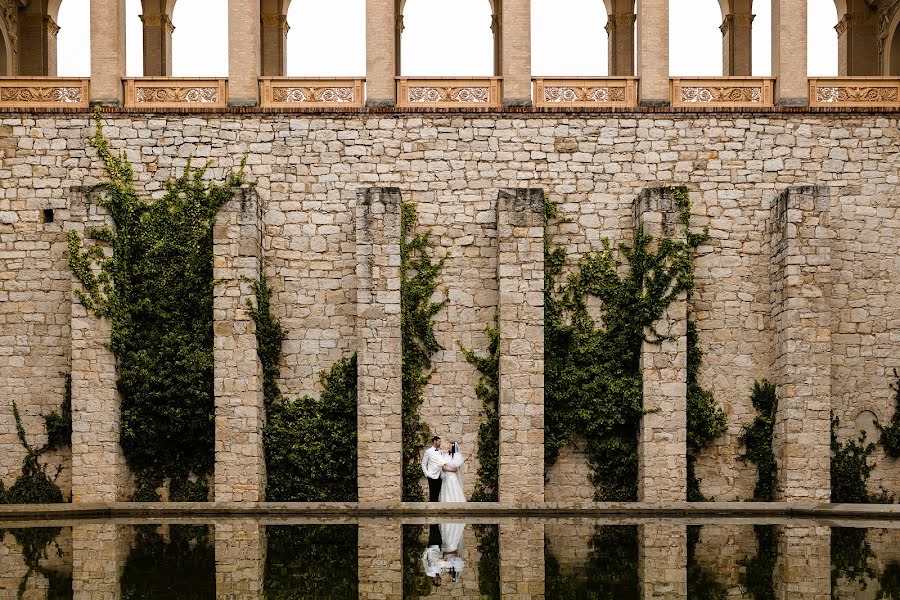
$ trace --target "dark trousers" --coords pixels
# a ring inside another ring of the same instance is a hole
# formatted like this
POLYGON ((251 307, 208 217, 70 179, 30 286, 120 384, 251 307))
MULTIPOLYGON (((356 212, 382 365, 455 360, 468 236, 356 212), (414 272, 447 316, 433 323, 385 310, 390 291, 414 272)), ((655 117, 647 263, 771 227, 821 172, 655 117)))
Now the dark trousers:
POLYGON ((438 502, 441 489, 442 480, 439 478, 434 479, 430 478, 427 478, 429 489, 429 502, 438 502))

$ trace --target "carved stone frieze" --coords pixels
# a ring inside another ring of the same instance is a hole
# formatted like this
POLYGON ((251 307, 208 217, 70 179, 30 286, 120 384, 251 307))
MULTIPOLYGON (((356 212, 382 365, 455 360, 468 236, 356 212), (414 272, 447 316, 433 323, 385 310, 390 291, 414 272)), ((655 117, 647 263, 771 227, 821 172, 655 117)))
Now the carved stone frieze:
POLYGON ((763 99, 762 87, 736 87, 690 86, 680 87, 680 101, 684 103, 761 103, 763 99))
POLYGON ((137 103, 183 103, 187 104, 194 103, 203 104, 220 102, 218 87, 137 87, 135 97, 137 103))
POLYGON ((409 86, 407 99, 411 103, 459 103, 486 104, 490 103, 490 88, 477 86, 450 87, 428 86, 409 86))
POLYGON ((816 86, 816 102, 836 104, 847 103, 869 103, 873 105, 880 105, 898 102, 898 89, 895 85, 890 87, 870 86, 816 86))
POLYGON ((0 102, 9 103, 59 103, 63 104, 72 103, 79 103, 84 101, 83 89, 79 87, 49 86, 24 86, 20 87, 0 87, 0 102))
POLYGON ((621 86, 546 86, 544 90, 544 102, 564 104, 570 103, 593 102, 599 104, 618 102, 624 102, 626 98, 625 88, 621 86))
POLYGON ((272 101, 280 103, 353 103, 357 101, 353 86, 343 87, 327 86, 329 87, 272 87, 272 101))

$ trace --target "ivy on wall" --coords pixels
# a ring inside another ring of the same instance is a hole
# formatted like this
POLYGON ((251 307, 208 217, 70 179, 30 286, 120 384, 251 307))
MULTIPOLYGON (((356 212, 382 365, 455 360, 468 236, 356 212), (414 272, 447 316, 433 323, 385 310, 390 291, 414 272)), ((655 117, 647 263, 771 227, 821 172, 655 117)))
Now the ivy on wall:
POLYGON ((584 598, 599 600, 639 600, 641 595, 639 563, 638 528, 633 525, 602 525, 597 527, 589 543, 589 552, 586 565, 581 577, 577 574, 569 575, 565 574, 558 560, 545 545, 545 581, 546 597, 560 600, 574 600, 584 598))
MULTIPOLYGON (((432 590, 432 580, 426 575, 422 566, 422 556, 426 548, 426 543, 422 539, 427 526, 418 524, 414 525, 404 524, 402 528, 402 557, 403 571, 402 575, 403 589, 403 598, 413 600, 429 596, 432 590)), ((431 525, 432 528, 438 525, 431 525)))
POLYGON ((726 600, 728 596, 728 590, 724 585, 715 579, 714 575, 702 567, 696 557, 696 547, 699 541, 702 525, 688 525, 687 530, 687 597, 693 600, 726 600))
POLYGON ((876 556, 867 540, 868 529, 864 528, 840 527, 832 527, 830 547, 831 554, 831 581, 832 597, 837 599, 837 584, 840 579, 858 583, 862 589, 866 589, 868 579, 875 577, 875 570, 870 563, 876 556))
POLYGON ((477 524, 473 526, 477 542, 477 549, 479 554, 478 571, 479 600, 501 600, 500 584, 501 580, 500 569, 500 557, 499 524, 477 524))
POLYGON ((757 480, 754 488, 753 501, 774 501, 778 487, 777 478, 777 463, 773 448, 774 425, 778 406, 775 385, 765 380, 754 382, 751 395, 752 404, 758 414, 750 424, 744 425, 738 440, 739 444, 745 448, 745 452, 737 457, 741 462, 754 464, 757 469, 757 480))
POLYGON ((778 559, 778 535, 774 525, 754 525, 753 528, 757 543, 756 555, 751 558, 737 563, 745 569, 741 574, 740 581, 747 595, 754 600, 776 600, 774 581, 774 574, 778 559))
POLYGON ((167 535, 163 535, 157 525, 140 525, 136 528, 136 537, 132 548, 126 560, 120 580, 120 588, 123 599, 131 600, 169 598, 215 598, 215 551, 210 534, 210 527, 206 525, 167 525, 167 535))
POLYGON ((888 456, 895 458, 900 458, 900 375, 894 368, 894 375, 896 382, 890 387, 894 392, 894 411, 889 426, 883 426, 879 423, 876 424, 880 432, 880 443, 884 448, 888 456))
POLYGON ((59 503, 63 502, 62 492, 55 482, 61 470, 61 466, 57 467, 57 471, 51 479, 47 472, 47 465, 40 462, 41 455, 55 448, 55 444, 61 440, 51 440, 44 446, 40 448, 34 448, 28 442, 17 404, 13 402, 13 414, 18 438, 26 452, 22 465, 22 473, 8 490, 0 480, 0 504, 36 504, 59 503))
POLYGON ((418 218, 415 205, 411 203, 401 203, 400 267, 402 368, 402 448, 403 460, 402 483, 402 501, 423 501, 420 460, 421 450, 429 442, 430 431, 426 423, 421 421, 419 410, 424 399, 423 391, 431 377, 432 355, 443 348, 436 338, 434 330, 434 317, 447 303, 446 297, 437 303, 431 300, 438 289, 438 277, 448 255, 436 260, 432 258, 428 245, 428 232, 415 233, 418 218))
POLYGON ((900 600, 900 563, 896 562, 889 562, 886 566, 879 578, 879 591, 876 600, 900 600))
POLYGON ((46 587, 43 588, 46 600, 67 600, 72 599, 72 573, 63 573, 44 567, 40 562, 49 559, 51 551, 58 557, 62 557, 64 553, 56 541, 63 529, 59 527, 33 527, 31 528, 20 528, 0 529, 0 543, 6 532, 12 535, 18 545, 22 547, 22 559, 27 569, 25 573, 20 579, 16 595, 17 600, 22 600, 26 595, 29 580, 37 574, 46 580, 46 587))
MULTIPOLYGON (((544 284, 545 328, 545 470, 555 463, 562 448, 572 442, 576 433, 585 436, 596 500, 613 501, 634 501, 637 496, 637 439, 643 408, 640 356, 642 342, 659 343, 666 338, 653 327, 679 295, 693 289, 693 252, 706 238, 706 233, 690 232, 690 202, 685 190, 671 190, 680 209, 680 222, 686 237, 684 241, 664 237, 656 241, 640 227, 634 233, 631 242, 615 245, 604 239, 603 249, 585 254, 566 276, 567 250, 553 247, 545 234, 545 280, 544 284), (599 300, 598 318, 591 315, 589 297, 599 300)), ((695 345, 690 399, 690 433, 694 452, 720 431, 723 417, 710 392, 702 389, 696 379, 700 355, 695 345)), ((556 206, 545 200, 545 224, 558 219, 556 206)))
POLYGON ((358 528, 354 525, 307 525, 303 526, 266 526, 267 544, 264 583, 264 597, 268 600, 293 600, 299 597, 334 600, 356 600, 358 596, 358 528))
POLYGON ((121 397, 121 445, 126 462, 136 476, 137 489, 132 499, 140 501, 160 501, 157 489, 170 478, 170 498, 175 501, 207 500, 209 476, 214 464, 213 335, 213 226, 217 212, 243 183, 243 167, 219 185, 204 180, 205 168, 193 169, 189 162, 182 175, 167 183, 163 197, 151 200, 138 199, 132 168, 125 155, 113 154, 103 134, 99 110, 95 113, 96 132, 90 143, 97 151, 108 177, 98 204, 111 216, 114 227, 103 227, 89 232, 90 238, 113 248, 109 258, 98 244, 82 251, 82 240, 75 230, 68 233, 69 267, 83 287, 75 292, 84 307, 112 323, 110 346, 117 362, 117 388, 121 397))
POLYGON ((701 370, 703 354, 699 347, 699 341, 696 323, 689 319, 687 327, 687 442, 687 500, 693 502, 709 501, 700 491, 700 479, 696 478, 695 467, 696 459, 700 451, 726 431, 726 416, 723 410, 716 402, 712 391, 702 387, 699 382, 699 374, 701 370))
POLYGON ((489 341, 487 355, 479 355, 473 350, 460 347, 467 361, 475 367, 481 375, 475 389, 476 395, 482 404, 482 412, 478 435, 477 457, 479 462, 475 487, 471 498, 471 502, 499 502, 499 440, 500 426, 499 403, 499 358, 500 336, 499 329, 496 325, 486 329, 489 341))
POLYGON ((840 425, 839 419, 832 414, 830 439, 831 453, 830 471, 831 487, 831 502, 838 503, 884 503, 891 502, 892 498, 883 490, 880 494, 870 494, 868 490, 868 481, 874 467, 869 460, 877 445, 873 442, 866 442, 866 433, 862 430, 856 440, 851 439, 844 442, 839 441, 836 432, 840 425))
POLYGON ((292 400, 284 396, 279 389, 280 363, 285 332, 280 321, 271 311, 272 291, 260 267, 260 280, 253 284, 256 304, 248 304, 248 310, 255 324, 258 354, 262 365, 266 422, 262 431, 267 473, 266 500, 279 502, 296 501, 310 502, 339 501, 351 502, 357 500, 357 363, 355 355, 339 360, 329 369, 319 374, 323 391, 319 399, 305 396, 292 400))

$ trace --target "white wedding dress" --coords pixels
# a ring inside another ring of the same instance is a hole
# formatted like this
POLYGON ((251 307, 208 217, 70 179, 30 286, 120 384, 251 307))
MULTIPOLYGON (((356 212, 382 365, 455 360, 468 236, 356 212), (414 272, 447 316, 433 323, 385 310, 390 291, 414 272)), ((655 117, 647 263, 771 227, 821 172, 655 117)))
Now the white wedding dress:
MULTIPOLYGON (((458 449, 454 454, 446 456, 448 467, 458 468, 458 472, 443 472, 441 491, 439 497, 439 503, 465 503, 466 499, 463 490, 463 473, 464 457, 458 449)), ((439 525, 443 542, 441 550, 445 553, 457 553, 461 551, 461 546, 465 525, 464 523, 448 523, 439 525)))

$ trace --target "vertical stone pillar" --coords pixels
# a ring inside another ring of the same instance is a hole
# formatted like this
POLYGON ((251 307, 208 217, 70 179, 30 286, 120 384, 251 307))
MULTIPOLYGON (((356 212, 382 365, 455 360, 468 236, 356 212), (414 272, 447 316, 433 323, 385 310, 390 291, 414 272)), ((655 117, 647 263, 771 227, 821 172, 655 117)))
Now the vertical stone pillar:
MULTIPOLYGON (((87 310, 74 293, 82 285, 73 278, 71 329, 72 428, 72 503, 107 503, 120 501, 125 482, 126 468, 120 444, 120 410, 121 400, 117 390, 116 359, 108 347, 111 331, 111 323, 87 310)), ((110 225, 110 218, 97 204, 92 192, 74 194, 71 203, 71 216, 74 228, 78 230, 86 245, 95 243, 86 236, 90 230, 110 225)))
POLYGON ((261 71, 261 33, 260 0, 228 0, 229 62, 228 93, 228 102, 230 106, 257 106, 259 102, 259 85, 258 81, 261 71))
POLYGON ((122 80, 125 76, 125 41, 126 37, 125 18, 125 0, 90 0, 90 27, 91 65, 90 98, 91 102, 115 105, 121 105, 123 100, 123 85, 122 80))
POLYGON ((502 50, 503 46, 502 39, 502 11, 501 0, 495 0, 493 4, 494 13, 492 14, 491 27, 493 38, 494 65, 493 72, 495 76, 502 76, 502 50))
POLYGON ((880 75, 879 55, 878 44, 879 36, 878 13, 863 0, 847 0, 848 12, 843 15, 838 15, 840 19, 835 27, 838 37, 838 76, 875 76, 880 75))
POLYGON ((144 9, 141 19, 143 26, 143 76, 161 76, 170 77, 172 73, 172 34, 175 28, 169 16, 164 13, 151 13, 144 9))
POLYGON ((634 67, 635 60, 634 53, 635 25, 636 17, 632 8, 629 12, 609 14, 606 29, 608 36, 608 60, 609 76, 633 76, 635 72, 634 67))
POLYGON ((216 597, 232 600, 255 600, 263 597, 263 589, 266 555, 266 544, 265 527, 255 520, 241 520, 237 521, 223 521, 215 525, 216 597))
POLYGON ((369 521, 358 524, 358 595, 361 600, 383 600, 403 597, 402 525, 386 521, 369 521))
POLYGON ((366 103, 371 106, 391 106, 396 104, 396 88, 395 77, 400 74, 400 31, 402 31, 402 17, 398 10, 399 0, 366 0, 366 103))
POLYGON ((18 74, 24 76, 57 76, 57 36, 59 29, 53 16, 44 13, 42 9, 44 2, 32 1, 27 7, 19 12, 18 31, 18 51, 19 67, 18 74))
POLYGON ((641 105, 650 106, 666 106, 670 104, 669 78, 669 0, 637 0, 638 45, 637 54, 637 74, 640 78, 639 99, 641 105))
POLYGON ((544 356, 543 330, 544 230, 544 196, 542 188, 506 189, 500 191, 497 204, 499 314, 500 348, 499 381, 500 438, 499 475, 500 502, 511 505, 540 502, 544 500, 543 471, 533 466, 543 464, 544 446, 544 356))
POLYGON ((502 30, 501 66, 503 105, 508 106, 531 106, 531 0, 503 0, 501 24, 502 30))
POLYGON ((776 78, 775 89, 775 103, 782 105, 808 105, 807 46, 807 0, 771 0, 772 76, 776 78))
MULTIPOLYGON (((638 485, 639 500, 646 502, 680 502, 686 499, 686 472, 687 310, 686 296, 683 292, 669 307, 656 326, 656 330, 669 338, 659 343, 642 342, 640 361, 643 379, 643 405, 645 410, 652 411, 643 416, 640 427, 638 457, 639 462, 638 485)), ((684 241, 684 231, 679 219, 680 210, 670 187, 647 188, 636 198, 634 206, 634 223, 656 238, 664 236, 684 241)))
POLYGON ((73 549, 72 578, 73 600, 117 600, 121 597, 120 578, 128 552, 128 546, 124 538, 124 527, 110 523, 78 524, 72 526, 73 549))
POLYGON ((781 528, 778 545, 779 557, 774 576, 775 597, 788 599, 799 598, 806 600, 831 600, 831 574, 830 529, 822 525, 802 526, 789 525, 781 528))
POLYGON ((215 414, 215 501, 220 502, 257 502, 265 500, 265 463, 262 440, 262 428, 264 421, 264 406, 261 364, 258 357, 254 323, 247 309, 248 301, 256 303, 251 284, 258 280, 261 256, 261 220, 257 195, 251 190, 243 189, 220 209, 214 229, 214 277, 221 282, 214 289, 214 364, 215 414))
POLYGON ((544 523, 517 521, 506 521, 499 524, 500 558, 500 587, 501 597, 505 600, 523 600, 544 599, 545 592, 544 523))
POLYGON ((776 419, 773 444, 779 466, 780 498, 785 501, 828 501, 830 497, 831 320, 829 301, 831 281, 830 240, 833 236, 829 220, 830 199, 828 187, 823 186, 790 187, 775 198, 772 209, 771 228, 773 277, 772 282, 772 310, 775 328, 775 355, 774 376, 779 404, 776 419))
POLYGON ((383 502, 400 502, 402 495, 402 443, 401 398, 402 360, 400 306, 400 219, 401 197, 398 188, 370 188, 358 192, 356 212, 357 293, 358 429, 358 499, 360 503, 383 502))
POLYGON ((262 76, 286 76, 287 64, 286 54, 287 46, 287 36, 289 29, 286 15, 275 13, 263 13, 261 16, 262 76))
POLYGON ((687 527, 683 524, 663 522, 644 523, 638 527, 639 567, 639 575, 641 590, 641 599, 646 600, 687 600, 687 527))
POLYGON ((752 22, 755 16, 748 12, 743 12, 726 15, 720 28, 723 36, 723 76, 750 76, 752 72, 752 22))

